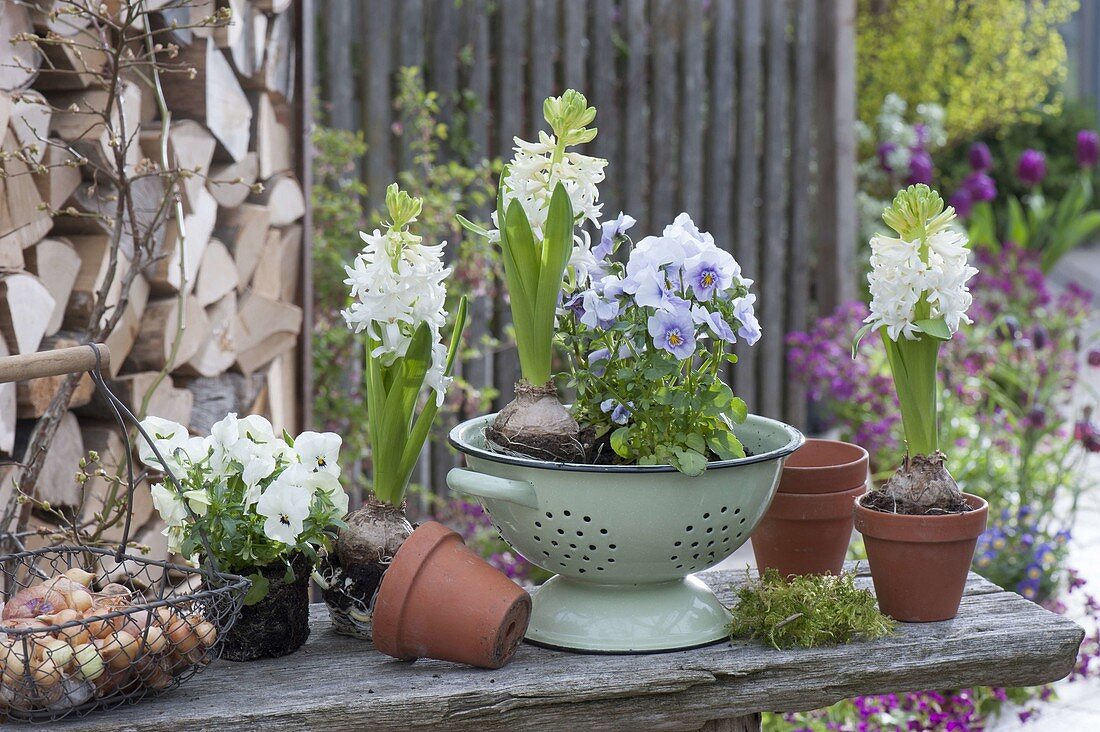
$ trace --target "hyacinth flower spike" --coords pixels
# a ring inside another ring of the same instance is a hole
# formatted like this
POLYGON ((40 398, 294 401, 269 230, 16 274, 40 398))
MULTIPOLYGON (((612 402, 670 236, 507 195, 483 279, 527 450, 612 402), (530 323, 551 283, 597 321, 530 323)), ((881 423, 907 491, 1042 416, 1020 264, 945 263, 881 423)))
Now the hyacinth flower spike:
POLYGON ((966 313, 972 299, 965 283, 978 271, 969 265, 966 234, 949 228, 956 211, 945 206, 940 195, 925 185, 917 184, 899 192, 882 216, 886 224, 897 233, 897 238, 878 234, 871 239, 870 312, 853 345, 853 357, 861 339, 871 331, 878 331, 883 339, 900 406, 906 445, 905 463, 882 489, 887 505, 900 513, 924 514, 933 511, 953 511, 963 505, 962 493, 944 465, 946 458, 939 448, 937 421, 937 367, 940 345, 951 338, 962 323, 971 323, 966 313))

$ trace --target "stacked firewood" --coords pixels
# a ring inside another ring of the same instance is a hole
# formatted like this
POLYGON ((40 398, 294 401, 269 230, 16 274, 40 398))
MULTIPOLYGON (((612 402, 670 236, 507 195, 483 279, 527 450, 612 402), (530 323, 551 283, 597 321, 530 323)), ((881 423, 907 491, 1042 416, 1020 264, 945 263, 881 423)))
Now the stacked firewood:
MULTIPOLYGON (((189 65, 195 72, 164 75, 162 99, 150 91, 149 80, 136 78, 115 91, 114 113, 130 119, 136 142, 126 147, 126 165, 134 171, 137 217, 152 216, 165 198, 163 182, 140 172, 159 168, 166 152, 172 166, 185 171, 155 237, 156 258, 145 263, 123 299, 120 283, 133 255, 125 225, 116 270, 109 265, 117 232, 93 214, 113 208, 112 188, 92 172, 96 161, 109 166, 115 141, 86 112, 107 105, 112 93, 84 69, 95 68, 97 38, 83 39, 79 14, 49 14, 67 0, 6 0, 0 4, 0 146, 4 152, 0 186, 0 356, 58 348, 88 342, 87 326, 96 298, 107 292, 108 307, 124 301, 124 314, 104 340, 112 350, 108 385, 132 411, 184 423, 200 434, 228 411, 269 413, 278 427, 297 428, 297 342, 302 323, 300 284, 305 198, 295 174, 294 9, 290 0, 192 0, 184 5, 166 0, 143 0, 149 23, 161 27, 157 42, 172 46, 172 63, 189 65), (11 41, 55 34, 77 39, 71 47, 11 41), (205 28, 195 21, 229 7, 229 22, 205 28), (163 140, 163 101, 172 117, 163 140), (143 181, 149 181, 148 201, 141 198, 143 181)), ((92 515, 112 481, 95 477, 82 487, 75 478, 82 457, 95 450, 109 474, 124 461, 123 439, 109 409, 86 375, 75 391, 49 448, 33 494, 39 501, 92 515)), ((60 377, 0 385, 0 460, 21 460, 35 420, 44 414, 62 382, 60 377)), ((164 541, 146 488, 134 502, 135 538, 163 555, 164 541)), ((11 501, 13 467, 0 466, 0 502, 11 501)), ((110 0, 99 8, 113 8, 126 0, 110 0)))

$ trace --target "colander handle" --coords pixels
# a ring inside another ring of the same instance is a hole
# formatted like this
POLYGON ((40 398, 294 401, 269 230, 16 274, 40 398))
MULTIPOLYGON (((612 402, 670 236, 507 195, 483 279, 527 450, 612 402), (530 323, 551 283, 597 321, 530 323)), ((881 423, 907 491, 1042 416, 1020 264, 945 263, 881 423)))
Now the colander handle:
POLYGON ((479 497, 506 501, 530 508, 538 508, 537 498, 533 485, 529 482, 498 477, 460 468, 455 468, 450 470, 447 476, 447 482, 450 488, 459 493, 479 497))

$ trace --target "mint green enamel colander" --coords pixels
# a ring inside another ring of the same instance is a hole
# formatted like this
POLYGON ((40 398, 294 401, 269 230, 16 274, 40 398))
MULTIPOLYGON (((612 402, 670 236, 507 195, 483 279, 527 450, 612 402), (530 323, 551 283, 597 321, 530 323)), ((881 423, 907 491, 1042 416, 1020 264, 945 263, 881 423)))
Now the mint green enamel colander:
POLYGON ((451 443, 467 456, 468 469, 452 469, 447 479, 453 491, 478 498, 506 542, 527 560, 557 575, 537 590, 527 640, 552 647, 599 652, 639 652, 690 648, 724 639, 730 616, 704 584, 690 575, 718 564, 741 546, 769 507, 784 460, 805 441, 799 431, 781 422, 753 415, 735 431, 752 455, 743 459, 711 463, 701 477, 687 477, 668 466, 605 466, 553 463, 489 452, 484 446, 484 428, 496 415, 488 415, 459 424, 450 434, 451 443))

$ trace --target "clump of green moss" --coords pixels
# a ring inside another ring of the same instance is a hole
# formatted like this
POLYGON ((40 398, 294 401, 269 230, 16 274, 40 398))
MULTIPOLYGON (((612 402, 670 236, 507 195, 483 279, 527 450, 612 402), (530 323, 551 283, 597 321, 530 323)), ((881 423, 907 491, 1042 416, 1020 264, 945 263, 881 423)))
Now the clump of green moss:
POLYGON ((873 593, 855 587, 854 574, 798 576, 785 581, 775 569, 768 569, 759 580, 750 579, 739 588, 730 631, 732 638, 761 638, 777 648, 828 646, 851 642, 855 638, 873 639, 890 635, 896 622, 879 612, 873 593))

